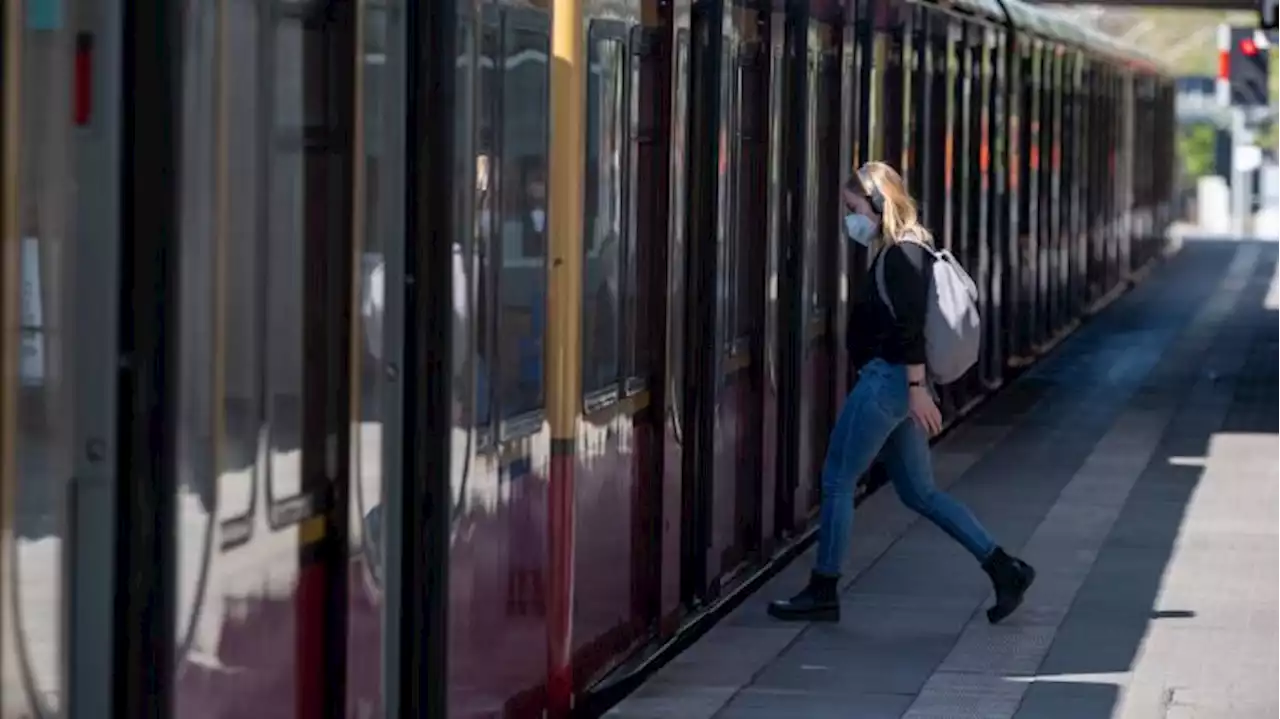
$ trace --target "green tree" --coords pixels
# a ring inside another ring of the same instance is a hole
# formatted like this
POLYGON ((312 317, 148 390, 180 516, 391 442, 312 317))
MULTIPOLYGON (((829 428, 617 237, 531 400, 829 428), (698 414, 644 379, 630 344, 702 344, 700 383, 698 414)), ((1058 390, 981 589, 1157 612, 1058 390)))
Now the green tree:
POLYGON ((1216 129, 1211 123, 1196 123, 1179 128, 1178 150, 1187 179, 1193 180, 1214 173, 1216 129))
POLYGON ((1269 150, 1273 153, 1277 151, 1278 144, 1277 129, 1276 124, 1274 120, 1268 120, 1257 131, 1255 137, 1255 141, 1258 146, 1264 149, 1269 150))

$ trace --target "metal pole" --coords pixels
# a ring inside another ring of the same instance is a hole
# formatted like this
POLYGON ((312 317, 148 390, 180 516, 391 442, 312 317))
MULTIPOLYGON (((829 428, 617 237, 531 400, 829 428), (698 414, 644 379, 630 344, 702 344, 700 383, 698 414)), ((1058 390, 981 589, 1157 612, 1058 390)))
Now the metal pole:
POLYGON ((1231 226, 1233 235, 1240 239, 1246 234, 1250 194, 1248 173, 1244 170, 1240 155, 1240 149, 1251 142, 1247 132, 1245 110, 1234 106, 1231 110, 1232 122, 1232 147, 1231 200, 1232 221, 1231 226))

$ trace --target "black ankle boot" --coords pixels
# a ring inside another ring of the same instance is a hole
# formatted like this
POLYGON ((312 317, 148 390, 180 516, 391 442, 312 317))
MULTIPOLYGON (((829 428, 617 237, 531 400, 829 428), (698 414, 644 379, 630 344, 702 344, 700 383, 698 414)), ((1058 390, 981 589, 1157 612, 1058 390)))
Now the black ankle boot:
POLYGON ((1036 574, 1034 568, 1022 560, 1009 555, 1001 548, 997 548, 982 565, 985 572, 990 576, 996 595, 996 603, 986 611, 990 623, 995 624, 1012 614, 1022 602, 1026 591, 1034 581, 1036 574))
POLYGON ((789 600, 777 600, 770 603, 768 613, 777 619, 793 621, 810 621, 839 622, 840 610, 837 589, 838 576, 827 576, 813 572, 806 588, 789 600))

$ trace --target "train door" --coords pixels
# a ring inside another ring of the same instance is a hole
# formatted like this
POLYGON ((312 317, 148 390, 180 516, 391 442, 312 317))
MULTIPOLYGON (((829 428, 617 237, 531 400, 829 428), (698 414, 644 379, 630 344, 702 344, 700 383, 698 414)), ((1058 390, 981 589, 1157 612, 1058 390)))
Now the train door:
MULTIPOLYGON (((542 5, 514 7, 487 3, 459 9, 454 80, 460 102, 442 117, 418 102, 431 94, 414 84, 415 134, 448 121, 455 130, 451 183, 415 185, 421 205, 443 204, 458 220, 441 228, 407 208, 415 223, 405 267, 434 278, 449 271, 458 291, 450 300, 454 312, 450 329, 441 331, 455 346, 448 371, 446 420, 405 414, 406 438, 449 426, 448 518, 441 528, 449 543, 433 551, 447 554, 448 580, 448 703, 451 712, 533 712, 566 695, 566 686, 553 698, 546 691, 550 678, 567 678, 572 612, 568 583, 572 573, 571 526, 575 418, 584 404, 577 373, 578 338, 553 334, 582 326, 576 284, 552 294, 547 258, 555 252, 553 225, 581 227, 581 203, 553 209, 580 175, 581 155, 564 155, 574 174, 565 181, 551 165, 551 27, 549 8, 542 5), (571 384, 546 361, 552 346, 574 355, 571 384), (491 670, 501 656, 501 671, 491 670), (563 208, 576 215, 565 220, 563 208)), ((417 336, 421 326, 408 324, 406 343, 417 353, 412 371, 430 367, 433 338, 417 336)), ((437 609, 447 598, 427 596, 420 600, 437 609)), ((418 393, 431 392, 431 384, 418 384, 418 393)), ((580 258, 568 267, 585 267, 580 258)))
POLYGON ((587 7, 583 245, 582 288, 582 419, 577 426, 577 452, 574 489, 575 532, 588 540, 574 542, 573 671, 575 689, 586 685, 607 664, 654 629, 658 617, 661 527, 661 416, 653 410, 662 397, 655 369, 660 369, 660 323, 666 276, 659 271, 667 237, 665 185, 665 102, 651 102, 665 86, 658 63, 663 55, 663 26, 654 4, 635 3, 603 13, 587 7))
POLYGON ((634 511, 632 619, 639 627, 651 633, 660 630, 663 597, 662 585, 665 538, 664 505, 669 492, 664 482, 664 419, 668 395, 664 390, 667 301, 667 258, 670 222, 670 164, 672 51, 669 6, 648 0, 640 6, 640 25, 632 31, 631 42, 633 142, 633 202, 630 211, 634 241, 632 245, 635 265, 633 353, 637 376, 642 377, 649 405, 634 416, 634 447, 638 472, 634 511))
POLYGON ((832 381, 835 373, 834 323, 837 239, 839 158, 823 148, 838 147, 839 73, 839 25, 836 6, 810 2, 805 17, 797 18, 797 58, 804 61, 801 101, 792 106, 800 119, 789 127, 802 128, 799 145, 795 147, 798 180, 793 190, 803 203, 799 216, 802 224, 793 235, 800 240, 796 249, 800 266, 798 281, 800 301, 796 313, 799 345, 797 409, 799 429, 795 470, 799 479, 794 497, 794 520, 803 525, 819 502, 821 468, 837 399, 832 381))
POLYGON ((714 374, 706 389, 715 395, 706 402, 714 416, 710 447, 710 532, 706 562, 711 595, 724 590, 757 542, 756 499, 760 494, 758 442, 756 438, 762 430, 756 366, 752 353, 756 333, 751 294, 758 285, 750 249, 760 236, 759 227, 751 224, 755 205, 762 204, 764 187, 744 165, 744 151, 760 152, 758 143, 745 140, 746 124, 757 135, 760 92, 747 92, 746 83, 759 81, 752 71, 758 65, 757 8, 726 2, 722 9, 718 72, 713 91, 719 96, 713 144, 716 174, 713 289, 715 319, 711 332, 702 335, 702 342, 713 341, 714 374))
POLYGON ((176 500, 178 646, 174 704, 180 715, 217 707, 221 712, 281 716, 316 716, 345 707, 347 629, 351 344, 353 317, 354 204, 355 14, 322 3, 240 2, 191 5, 184 16, 181 109, 180 247, 178 265, 179 436, 177 458, 181 483, 176 500))
POLYGON ((817 78, 821 71, 824 47, 836 52, 832 28, 813 21, 809 4, 774 1, 771 14, 774 61, 770 77, 770 121, 772 169, 778 179, 770 184, 770 220, 771 246, 776 242, 777 273, 768 279, 770 296, 776 294, 776 313, 769 338, 776 342, 778 366, 776 463, 778 479, 775 504, 774 532, 784 536, 795 528, 803 527, 816 500, 813 455, 821 441, 812 435, 821 431, 821 392, 812 373, 822 360, 824 290, 811 263, 818 247, 817 165, 812 159, 819 118, 817 78))
POLYGON ((734 40, 723 36, 728 12, 721 0, 702 0, 692 3, 690 25, 693 38, 688 70, 688 148, 682 158, 688 170, 684 211, 683 264, 684 303, 675 310, 682 313, 683 351, 680 393, 682 416, 681 517, 681 597, 686 606, 696 606, 706 599, 712 577, 709 573, 715 496, 714 455, 715 410, 722 345, 716 323, 720 303, 717 273, 718 251, 725 237, 718 227, 722 197, 720 191, 722 74, 724 46, 734 40))
MULTIPOLYGON (((720 276, 729 282, 722 296, 728 307, 723 325, 730 332, 721 366, 727 389, 739 398, 734 413, 737 433, 717 433, 717 437, 737 436, 738 445, 732 460, 724 464, 737 473, 731 481, 734 489, 732 528, 721 529, 717 535, 732 542, 721 555, 721 568, 731 573, 748 558, 762 556, 764 533, 764 497, 773 495, 775 476, 765 474, 761 446, 768 427, 764 421, 764 340, 765 254, 760 249, 767 247, 768 74, 767 3, 744 3, 734 8, 732 33, 737 37, 736 59, 728 80, 737 90, 729 93, 735 101, 727 106, 735 116, 722 118, 722 123, 736 128, 732 164, 723 175, 737 187, 730 205, 734 232, 720 276)), ((729 518, 727 509, 720 515, 729 518)))
MULTIPOLYGON (((118 646, 136 644, 150 629, 168 637, 164 611, 149 615, 150 622, 136 630, 117 623, 115 542, 117 533, 117 388, 122 249, 120 203, 122 12, 118 3, 7 3, 0 13, 0 170, 1 307, 5 330, 0 340, 5 370, 0 392, 0 481, 3 539, 0 549, 0 716, 97 717, 118 698, 140 701, 138 674, 111 670, 118 646)), ((163 599, 163 587, 152 580, 139 590, 139 601, 163 599)), ((140 151, 164 152, 142 141, 140 151)), ((164 213, 163 197, 157 197, 157 212, 164 213)), ((156 358, 139 353, 139 362, 156 358)))

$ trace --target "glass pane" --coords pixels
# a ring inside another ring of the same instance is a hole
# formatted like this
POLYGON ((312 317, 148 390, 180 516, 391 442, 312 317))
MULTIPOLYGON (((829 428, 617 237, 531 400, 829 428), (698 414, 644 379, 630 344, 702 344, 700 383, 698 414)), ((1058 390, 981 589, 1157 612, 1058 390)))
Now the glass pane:
POLYGON ((57 714, 64 688, 62 615, 64 600, 62 576, 68 480, 72 473, 72 363, 78 354, 70 319, 71 270, 76 250, 75 139, 70 92, 48 92, 49 86, 66 87, 66 78, 71 77, 75 23, 68 16, 43 11, 40 3, 20 3, 17 13, 21 23, 10 31, 21 39, 19 116, 3 118, 5 123, 17 122, 19 171, 17 193, 19 311, 17 336, 6 338, 5 346, 17 354, 15 486, 12 511, 14 533, 9 542, 11 573, 1 580, 7 602, 12 601, 13 641, 1 659, 0 714, 8 718, 57 714))
MULTIPOLYGON (((489 427, 493 418, 494 394, 490 391, 497 365, 494 353, 496 324, 492 308, 496 305, 493 259, 502 217, 498 201, 500 189, 499 167, 495 154, 494 124, 496 120, 499 95, 500 40, 497 29, 484 22, 474 57, 477 69, 474 75, 475 106, 480 127, 475 136, 477 144, 474 163, 474 207, 462 213, 463 217, 472 216, 474 241, 470 257, 470 268, 474 276, 475 322, 471 333, 474 337, 475 349, 474 388, 467 396, 474 398, 474 423, 477 428, 489 427)), ((470 125, 463 122, 464 114, 458 113, 458 136, 472 136, 470 125)), ((465 49, 460 48, 460 73, 473 56, 465 49)), ((458 88, 471 87, 462 82, 463 76, 459 75, 458 88)), ((465 168, 460 168, 460 176, 466 176, 465 168)))
POLYGON ((269 200, 264 208, 268 224, 265 246, 265 310, 267 327, 265 337, 267 423, 270 438, 268 476, 269 497, 272 504, 301 493, 300 445, 303 413, 303 277, 305 217, 304 195, 308 169, 302 150, 309 129, 304 101, 318 93, 308 92, 305 63, 312 60, 304 55, 304 32, 300 18, 280 18, 270 32, 274 33, 274 94, 267 172, 269 200))
POLYGON ((364 212, 360 244, 360 264, 356 290, 359 351, 351 380, 358 388, 352 417, 350 539, 354 568, 348 574, 347 717, 385 716, 388 710, 384 694, 387 687, 384 617, 397 600, 385 594, 387 568, 395 566, 397 542, 388 538, 387 502, 393 501, 398 418, 395 393, 401 363, 403 310, 393 289, 403 281, 403 204, 400 193, 387 190, 402 186, 404 146, 403 33, 403 7, 394 0, 365 4, 360 111, 363 115, 364 149, 362 181, 364 212))
POLYGON ((500 176, 503 220, 498 283, 497 354, 500 364, 502 415, 506 420, 543 407, 543 347, 546 295, 547 214, 546 216, 549 68, 549 38, 545 30, 507 26, 503 36, 501 139, 502 165, 500 176))
POLYGON ((621 246, 623 242, 624 159, 627 148, 626 115, 628 108, 625 97, 626 61, 625 45, 616 40, 608 39, 591 42, 587 91, 587 142, 584 233, 583 290, 583 391, 590 393, 614 386, 619 377, 619 302, 621 246))

